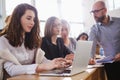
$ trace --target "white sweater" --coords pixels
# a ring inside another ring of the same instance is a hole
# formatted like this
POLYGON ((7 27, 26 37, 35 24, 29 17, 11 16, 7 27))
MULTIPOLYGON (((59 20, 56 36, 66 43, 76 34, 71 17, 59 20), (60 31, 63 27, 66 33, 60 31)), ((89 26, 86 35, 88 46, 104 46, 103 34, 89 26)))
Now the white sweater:
POLYGON ((7 39, 3 36, 1 36, 0 39, 0 58, 4 60, 6 60, 6 62, 4 64, 4 68, 8 73, 11 77, 12 76, 23 74, 35 74, 35 70, 38 64, 40 64, 40 63, 48 61, 44 56, 44 52, 39 48, 36 52, 34 48, 34 50, 29 50, 25 48, 24 44, 23 44, 19 47, 14 47, 10 45, 7 39), (37 63, 32 64, 34 60, 35 57, 35 62, 37 63), (35 55, 36 53, 36 57, 35 55))

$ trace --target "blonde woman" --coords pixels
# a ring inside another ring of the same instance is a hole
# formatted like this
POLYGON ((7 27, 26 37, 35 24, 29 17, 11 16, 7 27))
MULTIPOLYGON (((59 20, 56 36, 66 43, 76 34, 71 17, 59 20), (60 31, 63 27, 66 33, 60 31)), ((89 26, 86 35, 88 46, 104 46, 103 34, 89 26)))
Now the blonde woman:
POLYGON ((69 23, 65 20, 62 19, 61 22, 62 23, 61 36, 64 42, 64 45, 70 50, 74 53, 74 52, 76 48, 76 40, 70 37, 69 38, 70 27, 69 23))
POLYGON ((61 29, 62 28, 60 19, 59 19, 56 17, 52 17, 48 18, 48 19, 45 26, 45 31, 44 35, 45 35, 42 40, 42 46, 41 47, 45 52, 46 59, 47 58, 51 60, 55 58, 61 57, 72 60, 73 59, 73 55, 71 51, 65 46, 62 38, 58 37, 60 35, 61 29))

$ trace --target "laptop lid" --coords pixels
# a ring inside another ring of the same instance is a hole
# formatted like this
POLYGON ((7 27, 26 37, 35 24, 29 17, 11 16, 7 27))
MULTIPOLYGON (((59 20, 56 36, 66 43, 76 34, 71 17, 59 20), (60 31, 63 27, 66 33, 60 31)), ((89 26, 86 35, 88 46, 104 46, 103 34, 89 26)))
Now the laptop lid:
POLYGON ((84 71, 87 69, 88 63, 90 58, 90 54, 92 47, 92 43, 94 42, 90 41, 79 41, 81 40, 77 41, 75 54, 74 55, 74 59, 72 65, 72 67, 71 68, 56 70, 48 71, 41 73, 40 74, 40 75, 44 75, 45 77, 45 75, 50 76, 71 76, 84 71))
POLYGON ((74 56, 74 60, 72 66, 73 67, 71 71, 71 75, 72 75, 85 71, 87 68, 90 57, 90 54, 92 47, 93 42, 91 41, 83 41, 79 40, 77 43, 76 47, 76 51, 74 56))

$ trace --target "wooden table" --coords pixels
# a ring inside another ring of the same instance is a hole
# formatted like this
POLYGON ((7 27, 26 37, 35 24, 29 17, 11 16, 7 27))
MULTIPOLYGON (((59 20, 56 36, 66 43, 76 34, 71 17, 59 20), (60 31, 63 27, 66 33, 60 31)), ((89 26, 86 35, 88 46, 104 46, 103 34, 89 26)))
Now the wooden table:
POLYGON ((102 67, 100 68, 96 68, 88 69, 84 72, 78 74, 70 77, 56 77, 46 76, 32 75, 22 75, 14 77, 9 78, 6 80, 106 80, 105 75, 104 68, 102 67))

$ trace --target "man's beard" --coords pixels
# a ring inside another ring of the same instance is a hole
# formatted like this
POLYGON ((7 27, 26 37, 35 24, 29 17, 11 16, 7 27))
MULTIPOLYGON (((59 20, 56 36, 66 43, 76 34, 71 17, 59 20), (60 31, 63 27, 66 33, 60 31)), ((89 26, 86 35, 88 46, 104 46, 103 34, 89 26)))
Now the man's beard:
POLYGON ((97 22, 98 22, 102 23, 105 18, 104 14, 103 16, 99 17, 95 17, 97 18, 96 21, 97 22))

